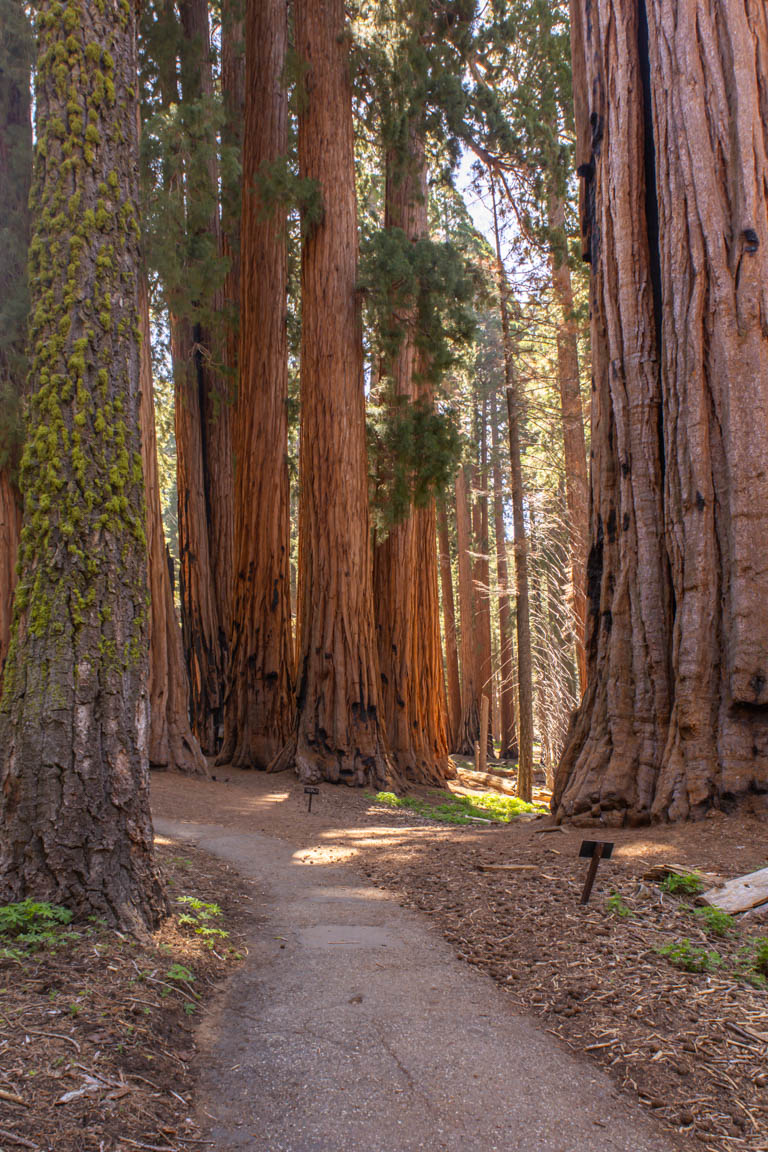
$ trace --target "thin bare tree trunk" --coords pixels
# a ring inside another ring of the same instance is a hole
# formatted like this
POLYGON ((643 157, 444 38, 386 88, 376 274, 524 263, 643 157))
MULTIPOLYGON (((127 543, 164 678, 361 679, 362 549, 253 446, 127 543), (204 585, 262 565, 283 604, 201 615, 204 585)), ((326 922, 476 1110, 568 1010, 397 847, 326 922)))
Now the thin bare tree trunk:
POLYGON ((504 355, 507 409, 509 426, 510 470, 513 509, 518 653, 518 726, 519 740, 518 793, 522 799, 530 802, 532 795, 533 773, 533 709, 532 654, 529 598, 528 557, 525 518, 519 423, 520 397, 514 363, 507 303, 508 288, 502 257, 494 188, 492 183, 493 208, 499 297, 504 355))
POLYGON ((283 78, 288 40, 288 11, 282 0, 267 0, 247 8, 247 82, 243 169, 242 231, 243 277, 241 309, 240 384, 235 412, 236 498, 235 537, 236 550, 230 688, 226 709, 225 743, 219 760, 240 766, 265 769, 284 746, 292 731, 294 670, 290 591, 290 502, 287 451, 288 352, 286 322, 287 246, 285 206, 266 206, 259 194, 259 178, 286 153, 288 145, 288 100, 283 78))
POLYGON ((497 579, 499 591, 500 711, 501 745, 500 759, 517 759, 519 752, 517 741, 515 721, 513 662, 514 660, 513 627, 509 588, 509 571, 507 554, 506 531, 504 521, 502 472, 500 459, 501 443, 499 424, 499 414, 496 404, 496 393, 491 393, 491 420, 493 463, 493 500, 496 546, 497 579))
POLYGON ((591 546, 589 562, 588 689, 558 772, 554 804, 559 816, 612 825, 698 816, 747 792, 768 790, 768 567, 765 560, 766 508, 755 498, 768 472, 768 216, 766 208, 767 154, 768 16, 763 5, 660 0, 602 0, 588 7, 574 1, 574 60, 585 251, 592 265, 592 342, 594 363, 591 546))
POLYGON ((449 730, 449 749, 455 749, 461 716, 461 697, 454 597, 451 561, 450 539, 446 504, 447 496, 438 501, 439 560, 441 579, 443 616, 445 639, 445 662, 447 674, 449 730))
POLYGON ((300 778, 382 787, 393 776, 380 709, 380 685, 374 621, 368 506, 362 337, 357 290, 357 226, 351 84, 343 0, 296 0, 294 9, 296 50, 303 67, 304 96, 299 117, 299 162, 302 179, 317 181, 324 205, 323 217, 306 238, 302 254, 302 357, 301 362, 299 655, 296 732, 272 768, 294 766, 300 778))
POLYGON ((577 660, 580 686, 583 694, 586 686, 586 654, 584 642, 586 615, 586 575, 589 529, 589 487, 583 410, 580 385, 578 346, 578 325, 575 317, 571 273, 567 258, 564 201, 553 193, 549 201, 549 227, 562 241, 552 245, 551 265, 554 293, 561 315, 557 336, 558 377, 561 403, 570 545, 577 660))
POLYGON ((468 469, 465 464, 458 471, 455 483, 459 585, 459 599, 461 630, 461 689, 462 709, 456 748, 457 753, 470 756, 474 754, 475 744, 479 738, 480 716, 480 673, 475 628, 475 595, 472 576, 471 547, 471 524, 468 497, 468 469))
MULTIPOLYGON (((487 443, 487 397, 483 397, 478 409, 480 420, 478 481, 473 509, 473 528, 475 555, 473 567, 475 594, 475 636, 478 647, 480 697, 487 696, 489 703, 489 715, 492 715, 493 691, 492 644, 491 635, 489 537, 487 443)), ((486 728, 487 742, 487 754, 494 756, 492 724, 486 728)))
POLYGON ((148 684, 150 717, 148 751, 150 765, 192 774, 207 774, 207 764, 188 721, 189 686, 167 559, 161 512, 157 459, 147 280, 142 276, 139 283, 139 323, 142 336, 140 370, 140 414, 145 496, 148 573, 150 600, 149 635, 149 675, 148 684))

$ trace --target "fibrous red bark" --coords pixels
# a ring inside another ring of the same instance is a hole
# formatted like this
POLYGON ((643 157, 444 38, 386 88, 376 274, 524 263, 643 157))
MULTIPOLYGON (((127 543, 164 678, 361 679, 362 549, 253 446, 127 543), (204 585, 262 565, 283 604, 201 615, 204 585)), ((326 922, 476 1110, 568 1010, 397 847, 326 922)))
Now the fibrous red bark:
POLYGON ((351 82, 343 0, 297 0, 294 8, 296 49, 302 64, 304 89, 299 118, 299 160, 301 178, 317 182, 324 206, 323 219, 310 229, 302 251, 302 311, 299 553, 299 648, 296 727, 294 736, 272 766, 276 769, 293 765, 303 781, 327 780, 382 787, 392 775, 380 710, 380 688, 374 622, 369 526, 361 318, 356 288, 358 251, 351 82))
POLYGON ((232 623, 230 686, 225 711, 225 738, 220 760, 244 767, 266 768, 284 746, 292 730, 294 664, 291 625, 289 487, 287 456, 287 418, 288 374, 286 316, 287 247, 285 206, 265 204, 259 193, 259 180, 286 152, 288 145, 288 102, 283 80, 288 38, 288 10, 281 0, 247 6, 247 82, 243 164, 242 237, 242 278, 239 387, 234 416, 235 484, 235 566, 232 623))
POLYGON ((447 685, 449 749, 455 748, 461 716, 461 695, 455 610, 449 529, 446 503, 447 495, 438 501, 438 523, 439 561, 441 580, 443 622, 445 637, 445 660, 447 685))
POLYGON ((764 6, 686 0, 603 0, 573 7, 573 41, 585 249, 592 266, 593 438, 587 692, 558 773, 554 804, 559 816, 616 824, 697 816, 746 792, 768 790, 768 562, 764 546, 767 514, 756 497, 768 472, 768 224, 765 190, 768 177, 768 18, 764 6))

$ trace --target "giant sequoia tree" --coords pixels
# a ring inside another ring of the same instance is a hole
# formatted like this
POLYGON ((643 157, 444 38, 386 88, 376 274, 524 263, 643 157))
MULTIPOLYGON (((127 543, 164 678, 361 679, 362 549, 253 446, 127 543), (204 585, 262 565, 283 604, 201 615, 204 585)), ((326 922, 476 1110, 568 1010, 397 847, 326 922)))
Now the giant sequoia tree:
POLYGON ((573 53, 585 254, 591 265, 593 375, 591 548, 589 558, 588 689, 557 776, 554 806, 559 815, 615 824, 696 816, 749 790, 768 791, 768 570, 764 492, 768 461, 768 14, 764 5, 704 0, 576 0, 573 6, 573 53))
POLYGON ((38 52, 36 90, 37 129, 30 264, 32 370, 27 432, 21 475, 24 511, 14 629, 0 713, 0 899, 15 900, 30 896, 106 917, 110 922, 141 929, 156 922, 164 904, 153 862, 148 798, 146 657, 147 637, 146 555, 139 408, 136 50, 133 7, 46 1, 37 6, 38 52))
POLYGON ((379 704, 379 672, 374 628, 369 529, 361 325, 357 288, 358 250, 349 51, 343 0, 297 0, 295 7, 295 43, 302 73, 299 121, 299 157, 301 178, 315 182, 323 200, 323 220, 311 227, 303 246, 301 276, 302 297, 299 552, 299 646, 296 731, 273 766, 294 766, 302 779, 383 785, 390 768, 379 704))

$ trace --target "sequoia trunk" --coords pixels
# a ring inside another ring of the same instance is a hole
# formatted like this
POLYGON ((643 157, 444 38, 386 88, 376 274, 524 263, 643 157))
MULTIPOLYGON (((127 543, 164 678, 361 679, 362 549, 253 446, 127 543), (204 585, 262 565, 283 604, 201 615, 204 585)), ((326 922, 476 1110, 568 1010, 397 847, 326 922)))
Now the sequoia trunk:
POLYGON ((71 6, 63 19, 60 5, 44 0, 35 8, 39 51, 36 92, 37 140, 30 253, 32 382, 21 480, 24 506, 17 608, 0 715, 0 899, 48 901, 141 932, 156 924, 165 906, 152 855, 148 762, 146 551, 139 411, 137 138, 135 18, 133 5, 119 10, 96 4, 71 6), (68 60, 64 92, 55 60, 68 60))
POLYGON ((358 250, 351 81, 343 0, 297 0, 294 11, 296 48, 302 66, 304 91, 299 118, 299 160, 302 179, 316 181, 325 205, 322 220, 311 228, 302 251, 302 344, 301 359, 299 649, 296 732, 273 767, 294 766, 303 781, 331 780, 383 788, 392 772, 379 708, 380 686, 374 622, 369 529, 361 319, 356 289, 358 250))
POLYGON ((764 546, 768 512, 758 498, 768 469, 768 220, 765 191, 768 174, 768 16, 763 5, 678 0, 601 0, 588 6, 574 2, 573 41, 585 253, 592 266, 593 442, 587 693, 558 772, 553 804, 558 815, 614 825, 699 815, 748 791, 768 791, 768 562, 764 546))
POLYGON ((286 323, 287 246, 285 206, 266 205, 259 193, 259 180, 285 155, 288 145, 288 101, 283 79, 288 39, 288 15, 284 0, 268 0, 247 6, 247 83, 243 165, 240 378, 234 423, 236 469, 235 558, 230 684, 225 714, 225 741, 220 760, 242 767, 266 768, 286 743, 292 728, 294 662, 291 629, 289 487, 287 448, 288 355, 286 323))
MULTIPOLYGON (((400 772, 416 783, 443 784, 449 770, 445 689, 440 642, 436 526, 433 500, 426 509, 411 509, 405 519, 394 526, 374 551, 374 595, 381 680, 381 705, 392 759, 400 772)), ((387 156, 385 211, 385 228, 400 229, 412 243, 428 236, 427 174, 424 144, 416 116, 408 124, 405 148, 390 150, 387 156)), ((408 308, 399 310, 396 321, 402 332, 400 344, 390 363, 385 364, 394 406, 404 398, 409 403, 430 395, 428 363, 417 342, 417 300, 408 308)))
POLYGON ((471 545, 471 525, 468 495, 467 465, 463 465, 456 476, 455 486, 461 638, 461 716, 455 751, 464 755, 474 755, 475 746, 480 734, 480 674, 477 641, 475 633, 475 599, 470 551, 471 545))

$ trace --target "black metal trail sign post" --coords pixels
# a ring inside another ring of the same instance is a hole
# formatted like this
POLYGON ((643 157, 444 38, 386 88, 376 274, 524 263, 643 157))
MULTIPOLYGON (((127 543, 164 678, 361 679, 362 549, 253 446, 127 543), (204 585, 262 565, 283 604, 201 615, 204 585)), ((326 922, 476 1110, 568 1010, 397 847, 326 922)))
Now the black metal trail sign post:
POLYGON ((585 880, 580 903, 585 906, 589 901, 599 865, 601 859, 609 859, 612 854, 614 842, 583 841, 579 853, 580 858, 590 858, 590 863, 585 880))
POLYGON ((312 804, 312 797, 319 794, 319 788, 308 786, 304 788, 304 792, 308 797, 308 812, 311 812, 312 804))

